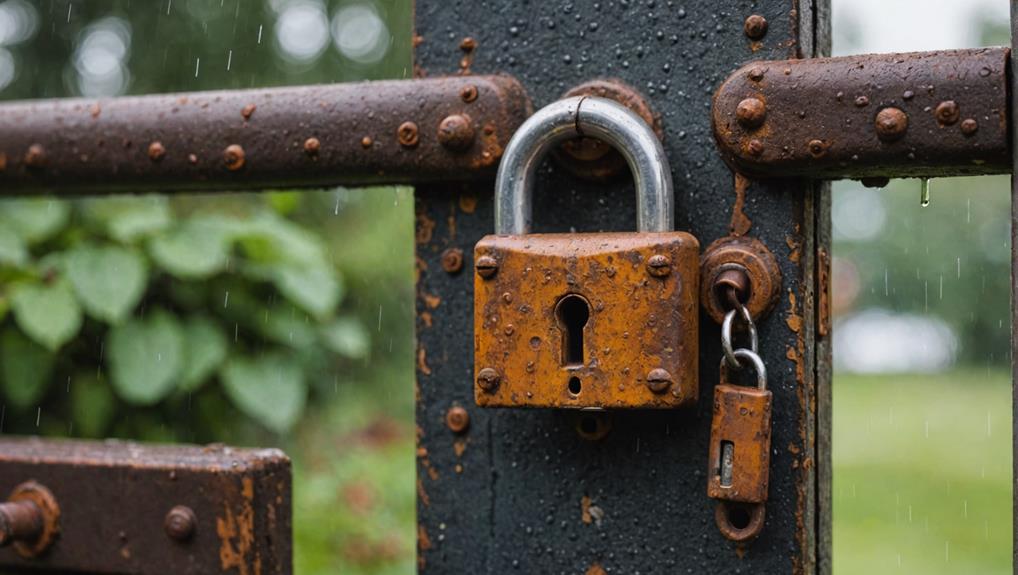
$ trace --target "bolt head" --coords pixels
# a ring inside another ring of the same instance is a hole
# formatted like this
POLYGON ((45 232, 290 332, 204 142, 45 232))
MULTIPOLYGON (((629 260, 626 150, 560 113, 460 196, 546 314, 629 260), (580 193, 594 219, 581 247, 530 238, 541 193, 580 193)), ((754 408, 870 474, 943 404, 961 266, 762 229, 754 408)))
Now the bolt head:
POLYGON ((27 167, 32 168, 42 168, 46 166, 47 161, 45 148, 40 144, 32 144, 29 147, 24 156, 24 162, 27 167))
POLYGON ((671 271, 671 261, 667 256, 660 254, 655 254, 649 258, 646 265, 648 272, 651 275, 655 277, 665 277, 669 275, 671 271))
POLYGON ((165 157, 166 151, 165 147, 160 141, 154 141, 150 143, 148 150, 148 155, 151 160, 155 162, 161 161, 165 157))
POLYGON ((455 433, 462 433, 469 427, 470 419, 469 414, 466 409, 460 406, 453 406, 446 412, 446 423, 448 428, 455 433))
POLYGON ((738 105, 736 111, 736 117, 739 124, 746 128, 756 128, 762 125, 766 118, 766 106, 763 101, 755 97, 750 97, 742 100, 738 105))
POLYGON ((495 369, 488 367, 480 370, 477 375, 476 382, 479 387, 486 392, 493 393, 497 388, 500 382, 500 375, 495 369))
POLYGON ((755 82, 761 81, 764 77, 765 73, 765 69, 760 67, 754 67, 749 70, 748 75, 749 79, 755 82))
POLYGON ((818 139, 813 139, 808 142, 808 149, 810 153, 813 157, 817 158, 821 157, 826 154, 827 147, 823 141, 818 139))
POLYGON ((309 156, 315 156, 319 153, 321 146, 320 140, 315 137, 311 137, 306 140, 303 145, 305 153, 309 156))
POLYGON ((749 16, 748 16, 744 22, 744 32, 747 37, 752 40, 760 40, 766 35, 768 27, 767 21, 762 15, 754 14, 749 16))
POLYGON ((879 139, 885 142, 890 142, 898 140, 904 136, 907 130, 908 124, 908 115, 902 110, 895 107, 887 107, 880 110, 876 116, 875 121, 875 128, 879 139))
POLYGON ((960 116, 960 109, 956 102, 952 100, 948 100, 940 103, 935 109, 935 117, 940 125, 952 125, 956 123, 960 116))
POLYGON ((655 393, 664 393, 672 384, 672 375, 667 371, 661 368, 657 368, 650 371, 646 377, 647 385, 650 390, 655 393))
POLYGON ((164 529, 168 537, 179 542, 184 542, 190 539, 193 535, 197 526, 197 518, 194 512, 191 508, 184 506, 176 506, 170 510, 166 516, 164 523, 164 529))
POLYGON ((478 258, 475 262, 475 269, 477 274, 484 279, 488 279, 492 277, 497 273, 498 265, 494 257, 485 255, 478 258))
POLYGON ((477 87, 471 84, 463 87, 460 92, 460 97, 464 103, 470 103, 476 100, 478 93, 477 87))

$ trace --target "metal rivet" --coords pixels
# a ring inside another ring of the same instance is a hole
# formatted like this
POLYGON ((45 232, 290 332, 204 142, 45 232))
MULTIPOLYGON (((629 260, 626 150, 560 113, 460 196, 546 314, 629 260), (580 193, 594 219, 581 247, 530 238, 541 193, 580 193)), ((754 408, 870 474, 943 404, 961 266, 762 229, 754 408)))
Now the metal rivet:
POLYGON ((649 258, 646 265, 649 273, 655 277, 665 277, 669 275, 671 271, 671 261, 666 255, 656 254, 649 258))
POLYGON ((245 163, 245 153, 242 147, 236 144, 234 144, 227 146, 224 151, 224 162, 226 167, 231 171, 236 171, 242 168, 245 163))
POLYGON ((441 263, 443 270, 450 274, 457 273, 462 269, 463 261, 463 252, 461 248, 453 248, 445 249, 441 255, 441 263))
POLYGON ((305 140, 303 147, 306 154, 310 156, 315 156, 319 153, 321 146, 319 139, 315 137, 312 137, 305 140))
POLYGON ((363 148, 368 149, 372 147, 373 143, 373 139, 369 136, 364 136, 361 140, 361 144, 363 148))
POLYGON ((761 100, 754 97, 750 97, 742 100, 738 105, 736 111, 736 117, 739 124, 746 128, 755 128, 761 126, 764 122, 766 118, 766 104, 761 100))
POLYGON ((661 368, 657 368, 650 371, 646 378, 648 388, 655 393, 664 393, 672 384, 672 375, 667 371, 661 368))
POLYGON ((446 423, 448 428, 455 433, 462 433, 469 427, 470 421, 470 416, 466 409, 460 406, 453 406, 446 412, 446 423))
POLYGON ((971 136, 975 134, 978 130, 978 122, 972 118, 968 118, 963 120, 960 127, 962 132, 965 136, 971 136))
POLYGON ((437 136, 440 144, 444 147, 451 150, 460 151, 469 149, 473 144, 475 137, 475 130, 472 124, 470 117, 464 114, 453 114, 443 119, 439 126, 437 136))
POLYGON ((408 121, 400 125, 397 131, 398 140, 401 145, 405 147, 412 148, 417 146, 419 142, 418 127, 414 122, 408 121))
POLYGON ((478 386, 483 390, 489 393, 495 392, 500 382, 500 375, 495 369, 488 367, 482 369, 478 372, 476 381, 478 386))
POLYGON ((193 510, 186 506, 176 506, 167 513, 164 522, 164 529, 168 537, 179 542, 184 542, 190 539, 193 535, 197 526, 197 518, 193 510))
POLYGON ((40 144, 31 144, 25 154, 24 159, 25 165, 31 168, 41 168, 45 166, 47 162, 45 148, 40 144))
POLYGON ((752 40, 760 40, 765 36, 768 28, 767 20, 761 15, 753 14, 746 18, 744 24, 744 32, 747 37, 752 40))
POLYGON ((154 141, 150 143, 148 150, 148 155, 151 160, 155 162, 162 160, 165 156, 166 150, 163 144, 159 141, 154 141))
POLYGON ((957 122, 960 116, 960 109, 956 102, 952 100, 946 100, 937 105, 934 113, 938 123, 945 126, 952 125, 957 122))
POLYGON ((758 82, 762 80, 765 74, 765 69, 760 67, 753 67, 748 74, 749 79, 755 82, 758 82))
POLYGON ((242 108, 241 113, 244 120, 249 120, 257 108, 255 104, 248 104, 242 108))
POLYGON ((886 142, 890 142, 898 140, 904 136, 907 130, 908 124, 908 117, 906 113, 900 109, 895 107, 887 107, 880 110, 876 116, 875 121, 875 128, 879 139, 886 142))
POLYGON ((854 101, 854 105, 861 108, 869 105, 869 98, 866 96, 857 96, 854 101))
POLYGON ((471 84, 463 87, 460 91, 460 97, 464 103, 470 103, 476 100, 478 95, 477 87, 471 84))
POLYGON ((763 142, 757 139, 753 139, 749 141, 747 149, 748 153, 754 156, 759 156, 763 154, 765 146, 764 146, 763 142))
POLYGON ((496 259, 490 256, 480 256, 475 263, 475 269, 478 275, 486 279, 493 277, 497 271, 498 265, 496 259))
POLYGON ((822 140, 814 139, 809 141, 807 146, 810 153, 813 157, 817 158, 821 157, 826 154, 827 147, 822 140))

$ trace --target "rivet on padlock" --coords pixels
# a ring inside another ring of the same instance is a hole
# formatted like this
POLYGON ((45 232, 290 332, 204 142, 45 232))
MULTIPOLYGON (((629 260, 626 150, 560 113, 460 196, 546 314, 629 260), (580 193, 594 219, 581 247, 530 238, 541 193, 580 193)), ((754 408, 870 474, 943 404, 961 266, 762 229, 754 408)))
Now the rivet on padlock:
POLYGON ((507 145, 497 174, 495 196, 495 233, 482 239, 474 249, 475 399, 478 405, 493 407, 562 407, 580 409, 633 408, 668 408, 695 404, 698 395, 699 243, 691 234, 675 231, 671 172, 660 141, 644 120, 624 106, 604 98, 585 96, 563 99, 540 110, 521 126, 507 145), (637 232, 530 234, 535 174, 549 151, 560 143, 579 137, 592 137, 610 144, 626 159, 635 180, 637 232), (487 375, 499 374, 496 386, 487 375))
POLYGON ((730 540, 741 542, 757 537, 764 526, 764 506, 768 492, 772 395, 767 389, 767 378, 765 365, 758 354, 749 349, 736 349, 731 353, 740 366, 749 365, 756 372, 757 388, 735 385, 729 382, 729 358, 722 358, 720 369, 720 383, 715 387, 708 476, 708 497, 718 500, 715 518, 721 533, 730 540))

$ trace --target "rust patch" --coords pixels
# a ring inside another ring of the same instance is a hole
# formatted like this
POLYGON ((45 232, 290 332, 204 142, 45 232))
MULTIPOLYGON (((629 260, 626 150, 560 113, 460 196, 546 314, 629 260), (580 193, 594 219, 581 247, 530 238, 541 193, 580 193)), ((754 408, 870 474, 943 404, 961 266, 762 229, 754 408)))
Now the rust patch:
POLYGON ((581 521, 585 524, 590 524, 593 522, 593 518, 590 512, 591 502, 591 497, 584 495, 581 499, 581 521))
POLYGON ((607 572, 601 566, 599 563, 593 563, 588 569, 585 573, 585 575, 607 575, 607 572))
POLYGON ((431 313, 427 311, 424 311, 418 314, 418 316, 420 319, 423 326, 430 329, 433 325, 433 317, 431 313))
POLYGON ((453 444, 454 452, 457 458, 461 458, 466 449, 468 440, 464 438, 457 438, 453 444))
POLYGON ((749 232, 752 226, 752 222, 745 213, 745 205, 746 193, 751 181, 740 173, 734 173, 734 188, 736 195, 736 199, 732 209, 732 213, 730 225, 730 233, 734 236, 742 236, 749 232))
POLYGON ((254 495, 254 486, 251 478, 245 476, 242 480, 242 503, 239 509, 232 509, 228 504, 224 504, 225 516, 217 518, 217 534, 221 542, 219 555, 222 571, 237 569, 238 575, 261 575, 261 561, 257 553, 251 554, 254 547, 254 512, 252 506, 254 495))
POLYGON ((491 260, 492 274, 474 274, 475 389, 475 399, 480 406, 655 408, 670 408, 695 402, 698 394, 699 246, 696 238, 683 232, 649 233, 539 234, 520 236, 486 236, 476 245, 474 261, 491 260), (579 328, 568 329, 566 317, 585 317, 579 328))
POLYGON ((427 244, 431 242, 434 230, 436 226, 436 222, 423 211, 419 211, 416 215, 415 238, 415 242, 419 245, 427 244))
POLYGON ((478 199, 476 195, 468 194, 461 194, 458 199, 458 203, 460 210, 467 214, 472 214, 475 212, 478 199))
POLYGON ((830 283, 831 267, 830 258, 828 252, 825 248, 818 249, 818 296, 819 300, 818 304, 817 333, 820 338, 826 338, 830 332, 831 316, 831 287, 830 283))
POLYGON ((442 300, 440 296, 435 295, 422 292, 421 297, 428 309, 435 309, 440 306, 442 300))
POLYGON ((789 260, 794 263, 799 263, 801 259, 801 243, 793 236, 786 236, 786 244, 789 249, 789 260))
POLYGON ((417 559, 419 569, 422 570, 426 567, 426 561, 424 553, 432 548, 432 543, 424 526, 420 524, 418 525, 417 544, 418 548, 417 559))
POLYGON ((419 347, 417 351, 417 365, 418 371, 424 374, 430 376, 432 372, 430 368, 427 364, 426 353, 426 349, 423 347, 419 347))

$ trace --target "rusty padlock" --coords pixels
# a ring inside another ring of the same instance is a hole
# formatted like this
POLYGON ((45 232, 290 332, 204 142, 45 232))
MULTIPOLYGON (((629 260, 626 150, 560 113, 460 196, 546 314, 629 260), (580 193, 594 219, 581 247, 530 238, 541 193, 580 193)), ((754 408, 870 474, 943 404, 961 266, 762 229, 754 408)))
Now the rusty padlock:
POLYGON ((708 476, 708 497, 718 500, 715 517, 719 529, 726 538, 735 541, 745 541, 756 537, 764 526, 764 506, 768 493, 772 395, 767 389, 766 369, 761 357, 749 349, 735 349, 732 354, 741 366, 749 364, 756 373, 757 388, 735 385, 729 382, 729 360, 723 357, 720 369, 720 383, 715 387, 708 476))
POLYGON ((698 386, 699 244, 691 234, 673 231, 673 195, 670 171, 660 141, 641 117, 609 99, 582 96, 560 100, 537 112, 519 129, 507 145, 497 176, 495 199, 495 234, 482 238, 474 252, 475 277, 475 400, 481 406, 517 407, 614 408, 669 408, 696 402, 698 386), (601 139, 620 151, 633 173, 637 195, 637 233, 530 234, 534 177, 543 157, 559 142, 581 136, 601 139))

